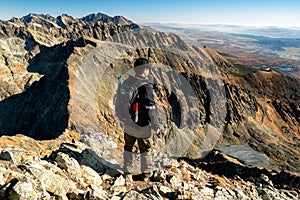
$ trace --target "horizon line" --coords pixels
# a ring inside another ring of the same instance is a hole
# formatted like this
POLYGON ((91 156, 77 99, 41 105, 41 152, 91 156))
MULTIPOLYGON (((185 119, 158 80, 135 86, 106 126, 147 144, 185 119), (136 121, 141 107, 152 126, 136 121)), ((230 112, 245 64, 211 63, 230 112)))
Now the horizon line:
POLYGON ((205 25, 209 26, 216 25, 235 26, 254 27, 266 27, 289 28, 293 28, 300 29, 300 25, 296 24, 288 24, 290 25, 284 24, 286 25, 280 24, 267 24, 247 23, 235 23, 209 22, 210 23, 202 22, 189 22, 181 21, 183 22, 169 21, 159 21, 161 22, 153 21, 137 21, 124 16, 125 15, 114 15, 114 16, 107 14, 103 12, 97 12, 81 15, 83 16, 73 15, 66 12, 58 15, 54 15, 47 13, 40 13, 30 12, 26 14, 19 17, 13 16, 9 18, 4 19, 0 18, 0 21, 6 22, 14 18, 19 18, 19 19, 31 14, 40 15, 49 15, 53 17, 58 17, 63 15, 67 15, 76 18, 74 19, 78 19, 94 14, 101 14, 106 15, 113 18, 114 17, 121 16, 137 24, 143 25, 144 24, 158 24, 179 25, 205 25))
POLYGON ((238 23, 219 23, 215 22, 215 23, 190 22, 140 22, 141 25, 146 24, 158 24, 175 25, 205 25, 209 26, 216 25, 236 26, 254 27, 265 27, 290 28, 296 28, 300 29, 300 25, 290 25, 272 24, 250 24, 244 23, 246 24, 238 23))

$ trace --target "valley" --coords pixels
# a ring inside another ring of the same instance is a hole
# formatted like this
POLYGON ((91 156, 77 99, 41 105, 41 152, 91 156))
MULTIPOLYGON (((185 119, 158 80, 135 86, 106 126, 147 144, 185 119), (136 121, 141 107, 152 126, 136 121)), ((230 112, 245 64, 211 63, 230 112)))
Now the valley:
POLYGON ((227 59, 237 64, 256 67, 257 68, 265 68, 270 67, 273 69, 299 77, 300 77, 300 30, 297 28, 263 27, 252 27, 233 25, 202 25, 166 24, 150 23, 145 25, 150 25, 159 30, 167 32, 172 32, 179 35, 184 40, 188 43, 203 46, 207 46, 216 50, 227 59))

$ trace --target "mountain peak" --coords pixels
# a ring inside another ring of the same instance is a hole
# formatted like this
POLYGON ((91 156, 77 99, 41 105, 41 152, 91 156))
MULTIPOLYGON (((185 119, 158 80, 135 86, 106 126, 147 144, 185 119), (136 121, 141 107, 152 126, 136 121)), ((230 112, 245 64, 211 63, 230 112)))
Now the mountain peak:
POLYGON ((107 22, 112 19, 111 17, 105 14, 99 13, 92 13, 94 14, 90 14, 82 18, 81 19, 87 22, 95 22, 100 20, 101 21, 107 22))
POLYGON ((22 17, 21 20, 26 23, 28 23, 38 20, 42 19, 45 20, 54 20, 55 18, 48 14, 40 14, 30 13, 27 15, 22 17))
POLYGON ((101 21, 107 23, 113 23, 119 25, 127 25, 134 24, 133 22, 127 19, 122 16, 117 16, 111 17, 105 14, 101 13, 95 13, 86 16, 82 18, 81 19, 85 21, 91 23, 89 22, 94 22, 101 21))

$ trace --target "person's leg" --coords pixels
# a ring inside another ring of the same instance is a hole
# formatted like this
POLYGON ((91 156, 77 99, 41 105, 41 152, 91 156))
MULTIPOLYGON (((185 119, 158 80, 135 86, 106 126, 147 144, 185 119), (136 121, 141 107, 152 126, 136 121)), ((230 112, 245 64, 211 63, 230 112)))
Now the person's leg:
POLYGON ((132 154, 132 150, 136 140, 136 138, 126 133, 124 133, 124 139, 125 143, 124 148, 124 168, 123 168, 125 173, 129 173, 129 169, 132 164, 133 155, 132 154))
POLYGON ((138 144, 140 152, 141 158, 141 169, 142 173, 150 173, 150 172, 153 167, 152 159, 151 154, 151 148, 153 144, 152 139, 153 138, 138 138, 138 144))

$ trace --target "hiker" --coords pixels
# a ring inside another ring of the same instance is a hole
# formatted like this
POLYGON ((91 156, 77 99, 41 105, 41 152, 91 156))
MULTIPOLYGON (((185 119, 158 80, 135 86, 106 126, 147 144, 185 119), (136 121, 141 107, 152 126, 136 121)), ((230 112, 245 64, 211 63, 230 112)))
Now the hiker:
POLYGON ((130 174, 130 166, 132 166, 133 158, 132 150, 135 143, 137 141, 141 159, 141 171, 140 178, 145 179, 149 178, 151 170, 153 166, 150 151, 153 144, 152 137, 154 134, 158 134, 159 128, 156 113, 156 108, 154 100, 153 90, 152 86, 149 82, 148 78, 150 70, 154 67, 150 65, 148 60, 144 58, 137 58, 134 63, 134 68, 135 76, 129 76, 118 89, 116 103, 116 112, 124 128, 124 140, 125 144, 124 149, 124 174, 130 174), (127 99, 127 103, 121 102, 124 97, 127 99), (122 92, 127 95, 122 96, 122 92))

